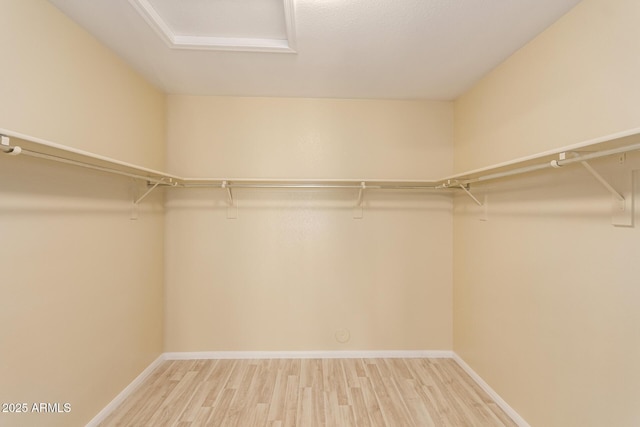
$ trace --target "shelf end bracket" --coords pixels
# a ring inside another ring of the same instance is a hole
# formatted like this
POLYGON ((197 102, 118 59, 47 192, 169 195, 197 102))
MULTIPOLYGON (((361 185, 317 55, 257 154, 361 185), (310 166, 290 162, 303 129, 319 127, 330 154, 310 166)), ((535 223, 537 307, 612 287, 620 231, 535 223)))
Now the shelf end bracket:
POLYGON ((221 185, 221 188, 226 190, 228 207, 227 205, 227 219, 237 219, 237 207, 234 203, 234 200, 232 190, 229 185, 228 181, 224 180, 221 185))
MULTIPOLYGON (((135 200, 134 201, 134 205, 138 205, 161 184, 165 184, 169 183, 170 185, 170 182, 164 181, 168 178, 161 178, 161 179, 157 181, 142 195, 135 200)), ((167 181, 171 181, 170 179, 167 181)))
POLYGON ((22 148, 18 146, 11 146, 10 143, 10 139, 8 136, 0 134, 0 150, 6 154, 11 155, 18 155, 22 152, 22 148))
POLYGON ((366 189, 366 182, 363 181, 360 183, 360 187, 358 191, 358 197, 356 205, 354 208, 353 213, 353 218, 356 219, 362 219, 363 217, 363 209, 362 204, 363 202, 364 192, 366 189))
POLYGON ((599 182, 611 193, 613 197, 621 203, 625 203, 625 197, 621 194, 601 175, 586 161, 582 161, 580 162, 587 171, 599 182))
POLYGON ((612 225, 623 227, 634 227, 633 206, 633 172, 629 171, 622 167, 625 161, 625 155, 619 156, 619 162, 620 170, 614 173, 613 180, 614 185, 599 173, 586 161, 581 161, 582 166, 607 190, 612 194, 612 225))
POLYGON ((468 184, 464 185, 465 184, 460 184, 459 187, 460 188, 474 201, 477 205, 482 207, 483 205, 471 192, 468 184))

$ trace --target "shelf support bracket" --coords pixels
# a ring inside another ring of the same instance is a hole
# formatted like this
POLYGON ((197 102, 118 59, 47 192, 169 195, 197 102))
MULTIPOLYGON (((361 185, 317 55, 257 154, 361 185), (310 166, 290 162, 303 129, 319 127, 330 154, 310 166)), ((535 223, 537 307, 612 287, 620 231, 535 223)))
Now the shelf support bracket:
POLYGON ((460 184, 459 187, 460 188, 474 201, 477 205, 482 207, 484 205, 470 192, 469 188, 469 185, 460 184))
POLYGON ((601 175, 586 161, 582 161, 581 163, 589 173, 609 191, 613 196, 616 199, 623 204, 625 201, 625 197, 622 195, 601 175))
POLYGON ((234 205, 233 195, 232 192, 231 188, 229 188, 228 183, 226 180, 222 182, 221 188, 225 189, 227 194, 227 199, 229 206, 233 207, 234 205))
MULTIPOLYGON (((611 194, 611 222, 614 226, 623 227, 633 227, 633 172, 623 169, 626 157, 623 152, 618 158, 618 169, 613 175, 613 180, 608 180, 595 170, 585 159, 579 163, 611 194)), ((560 153, 560 161, 565 160, 568 153, 560 153)), ((580 154, 573 153, 574 157, 580 154)))
POLYGON ((360 185, 360 187, 358 195, 357 206, 362 206, 364 191, 366 188, 366 184, 365 182, 361 182, 360 185))
POLYGON ((227 205, 227 219, 237 219, 237 207, 234 203, 234 200, 232 190, 229 186, 228 181, 224 180, 221 185, 222 189, 226 190, 228 207, 227 205))
POLYGON ((367 189, 366 184, 364 181, 360 183, 360 187, 358 193, 358 197, 356 205, 354 208, 353 214, 353 218, 356 219, 362 219, 363 217, 363 211, 362 202, 363 204, 364 191, 367 189))
POLYGON ((136 198, 135 195, 136 190, 134 188, 134 197, 130 219, 133 220, 137 220, 139 215, 139 204, 159 186, 162 184, 175 186, 177 184, 173 182, 172 183, 172 179, 163 177, 156 182, 152 185, 149 181, 146 185, 150 186, 145 193, 140 196, 136 198))
POLYGON ((138 205, 140 203, 150 194, 161 184, 165 184, 165 178, 161 178, 161 179, 149 188, 145 193, 135 200, 134 201, 134 205, 138 205))
POLYGON ((612 196, 612 223, 614 226, 633 227, 634 223, 633 212, 633 172, 626 170, 622 167, 627 157, 623 154, 618 157, 618 167, 621 168, 618 172, 614 173, 613 181, 616 186, 612 185, 610 181, 606 179, 599 173, 586 161, 580 161, 580 163, 612 196), (616 189, 617 186, 620 190, 616 189))
MULTIPOLYGON (((633 171, 626 170, 623 166, 626 160, 626 156, 624 152, 618 154, 618 164, 610 180, 605 178, 589 164, 587 160, 577 160, 612 196, 612 226, 633 227, 634 223, 633 210, 634 197, 633 188, 633 171)), ((568 154, 571 154, 574 158, 580 156, 581 152, 564 152, 559 154, 559 160, 553 160, 550 165, 555 168, 563 167, 560 162, 567 160, 568 154)))

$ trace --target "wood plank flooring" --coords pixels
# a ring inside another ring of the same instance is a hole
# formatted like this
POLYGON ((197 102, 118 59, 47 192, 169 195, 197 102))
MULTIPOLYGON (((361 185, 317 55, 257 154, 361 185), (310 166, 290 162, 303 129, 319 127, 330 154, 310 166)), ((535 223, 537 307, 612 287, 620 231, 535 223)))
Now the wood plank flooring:
POLYGON ((433 427, 448 426, 517 426, 466 373, 451 359, 269 359, 265 360, 187 360, 163 362, 130 397, 103 422, 101 426, 225 426, 249 427, 254 426, 274 427, 309 426, 356 426, 433 427))

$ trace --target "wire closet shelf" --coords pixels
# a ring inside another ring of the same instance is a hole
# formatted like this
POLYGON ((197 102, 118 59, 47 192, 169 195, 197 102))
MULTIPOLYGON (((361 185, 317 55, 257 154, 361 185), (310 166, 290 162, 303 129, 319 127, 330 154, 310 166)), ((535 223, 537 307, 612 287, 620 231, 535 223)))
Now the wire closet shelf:
POLYGON ((573 164, 584 164, 590 160, 640 150, 640 128, 579 143, 521 158, 437 179, 427 180, 339 179, 265 179, 243 178, 205 178, 183 177, 121 161, 108 157, 0 128, 0 152, 10 156, 24 155, 123 176, 145 181, 154 189, 159 186, 177 188, 218 188, 227 190, 248 188, 261 189, 285 188, 294 189, 352 189, 361 191, 367 189, 396 190, 435 190, 458 189, 468 191, 471 185, 547 169, 551 169, 573 164))

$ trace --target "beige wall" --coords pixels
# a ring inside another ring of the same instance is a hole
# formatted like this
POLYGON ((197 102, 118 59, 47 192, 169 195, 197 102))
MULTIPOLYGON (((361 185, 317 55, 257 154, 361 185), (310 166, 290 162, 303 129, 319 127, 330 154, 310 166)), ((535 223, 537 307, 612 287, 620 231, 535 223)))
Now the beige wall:
MULTIPOLYGON (((615 228, 610 225, 610 197, 582 170, 573 168, 495 183, 474 190, 489 193, 489 221, 480 222, 467 198, 458 198, 452 223, 452 205, 448 195, 366 192, 363 219, 352 219, 356 191, 235 191, 239 218, 226 219, 225 194, 216 189, 168 190, 163 221, 162 196, 151 196, 137 221, 128 221, 132 188, 130 181, 35 160, 0 156, 0 267, 2 271, 0 310, 0 397, 2 402, 71 402, 71 414, 0 415, 1 425, 76 425, 88 421, 162 351, 255 350, 393 350, 453 348, 533 426, 634 426, 640 423, 635 407, 640 386, 638 323, 638 228, 615 228), (348 343, 337 343, 335 333, 346 327, 352 335, 348 343), (163 273, 166 293, 163 325, 163 273)), ((1 4, 0 50, 8 60, 0 69, 0 126, 154 168, 164 168, 164 132, 168 123, 168 167, 173 173, 197 176, 276 178, 431 178, 450 174, 454 161, 451 142, 455 139, 455 170, 469 169, 640 126, 637 106, 640 64, 636 50, 640 4, 634 1, 584 0, 564 18, 491 73, 455 103, 455 126, 450 102, 228 98, 169 96, 166 122, 164 97, 45 1, 8 0, 1 4)), ((613 161, 593 163, 606 174, 617 168, 613 161)), ((625 169, 640 169, 639 157, 631 155, 625 169)))
MULTIPOLYGON (((162 349, 162 283, 163 239, 162 198, 154 197, 143 205, 138 222, 129 220, 133 188, 129 180, 24 157, 0 156, 0 325, 0 402, 29 403, 71 403, 70 414, 0 414, 0 426, 57 426, 84 425, 158 356, 162 349)), ((155 168, 164 168, 164 96, 146 83, 106 49, 46 2, 39 0, 5 0, 0 4, 0 51, 4 60, 0 69, 0 127, 155 168)))
POLYGON ((456 119, 455 142, 456 148, 455 171, 463 171, 586 140, 639 126, 637 100, 640 96, 640 81, 637 76, 640 65, 637 38, 639 32, 637 19, 640 14, 640 2, 633 0, 583 0, 563 18, 507 60, 456 102, 455 113, 456 119))
MULTIPOLYGON (((237 219, 226 219, 225 194, 218 189, 192 189, 166 193, 166 288, 165 351, 259 350, 366 350, 451 349, 451 199, 446 195, 366 192, 364 219, 353 219, 352 209, 358 194, 354 191, 234 191, 239 206, 237 219), (337 329, 350 329, 351 341, 342 345, 334 339, 337 329)), ((451 171, 452 107, 450 103, 398 101, 228 98, 169 96, 168 160, 170 172, 195 176, 305 178, 430 178, 451 171)))
POLYGON ((431 179, 450 173, 452 166, 451 134, 452 130, 452 103, 441 102, 271 98, 169 96, 169 138, 168 155, 170 172, 197 177, 206 176, 260 178, 338 178, 431 179))
POLYGON ((0 51, 4 55, 0 85, 0 114, 2 127, 151 168, 164 168, 164 123, 162 119, 164 108, 164 95, 131 70, 123 61, 46 1, 38 0, 2 0, 0 20, 3 36, 0 40, 0 51))
MULTIPOLYGON (((456 199, 454 214, 454 350, 533 426, 639 426, 640 353, 638 297, 640 238, 637 228, 618 228, 611 226, 611 196, 579 166, 561 169, 473 188, 479 194, 488 193, 488 222, 478 221, 478 213, 465 197, 456 199)), ((640 92, 638 50, 640 3, 633 0, 584 0, 561 20, 486 77, 455 103, 455 162, 457 171, 481 166, 640 126, 637 103, 640 92)), ((640 170, 640 162, 635 154, 621 167, 611 160, 593 163, 606 176, 612 176, 616 169, 640 170)))

